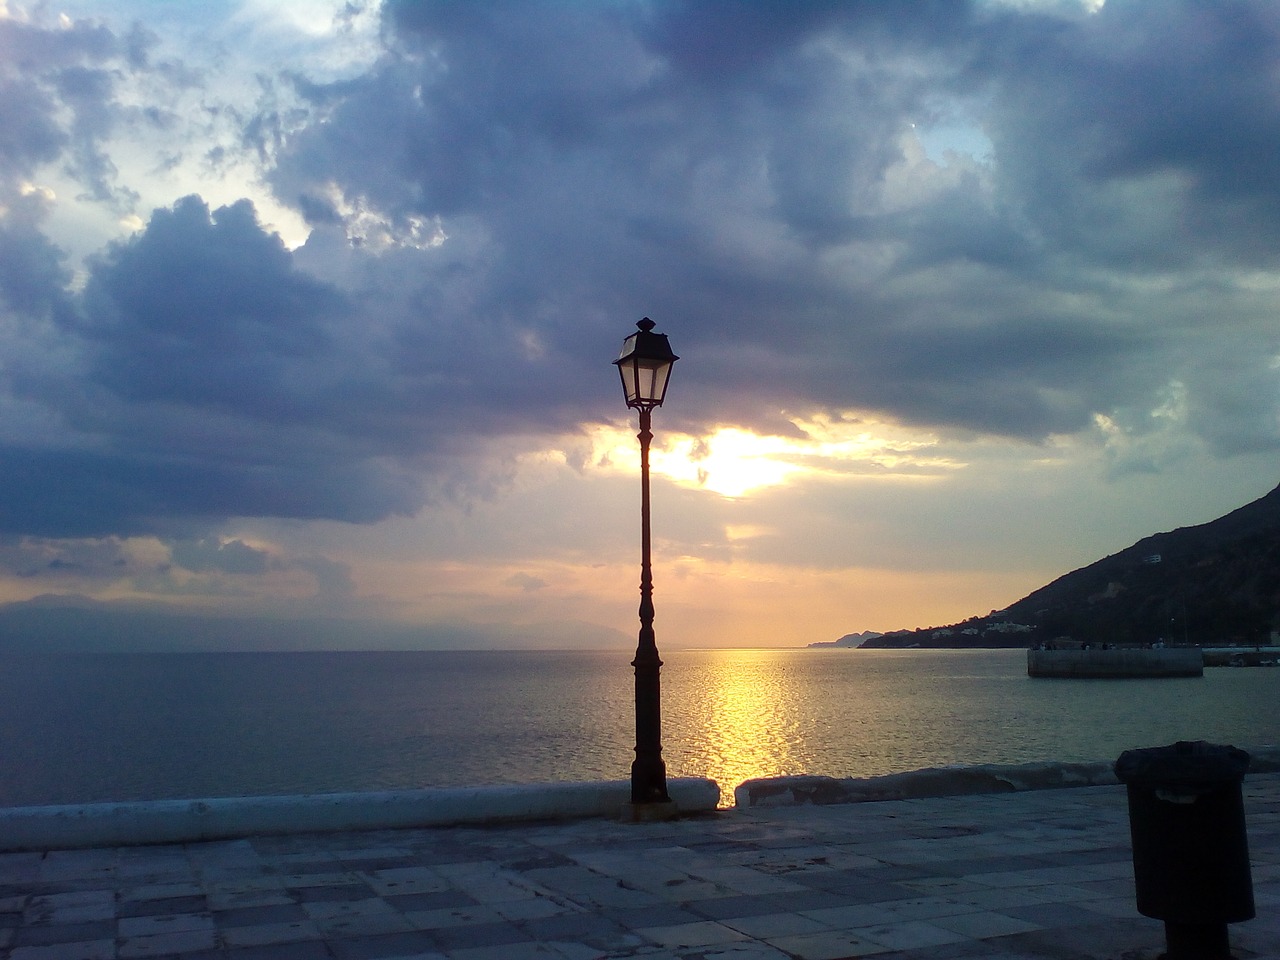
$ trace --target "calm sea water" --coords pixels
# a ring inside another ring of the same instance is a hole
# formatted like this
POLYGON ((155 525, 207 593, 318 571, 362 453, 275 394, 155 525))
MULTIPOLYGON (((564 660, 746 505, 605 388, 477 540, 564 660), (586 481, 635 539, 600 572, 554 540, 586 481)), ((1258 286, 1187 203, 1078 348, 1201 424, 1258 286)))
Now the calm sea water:
MULTIPOLYGON (((0 657, 0 806, 627 778, 634 744, 633 681, 629 650, 615 653, 480 652, 32 655, 0 657)), ((670 776, 711 776, 726 793, 748 778, 802 773, 865 776, 957 763, 1008 763, 1038 760, 1111 760, 1127 749, 1195 738, 1243 746, 1280 743, 1280 669, 1211 669, 1202 678, 1110 681, 1028 679, 1023 651, 732 650, 667 652, 663 670, 664 752, 670 776)))

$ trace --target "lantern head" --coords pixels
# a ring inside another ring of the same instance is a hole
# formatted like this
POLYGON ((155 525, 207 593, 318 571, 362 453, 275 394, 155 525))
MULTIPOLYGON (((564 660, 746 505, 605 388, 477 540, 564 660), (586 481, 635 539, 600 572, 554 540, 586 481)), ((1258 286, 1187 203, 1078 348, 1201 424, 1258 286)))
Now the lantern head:
POLYGON ((647 317, 637 322, 638 331, 625 338, 621 353, 614 363, 619 370, 627 406, 647 411, 662 405, 673 363, 679 358, 672 352, 666 335, 653 333, 654 323, 647 317))

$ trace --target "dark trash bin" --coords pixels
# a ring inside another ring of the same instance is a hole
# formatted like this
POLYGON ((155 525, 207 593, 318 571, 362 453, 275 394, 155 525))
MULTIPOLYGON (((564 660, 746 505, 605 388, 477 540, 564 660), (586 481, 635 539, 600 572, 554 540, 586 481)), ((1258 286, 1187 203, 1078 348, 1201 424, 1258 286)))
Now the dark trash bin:
POLYGON ((1213 960, 1230 957, 1226 924, 1254 918, 1255 912, 1241 785, 1250 761, 1249 753, 1231 746, 1183 741, 1168 746, 1125 751, 1114 764, 1115 774, 1127 787, 1137 905, 1141 914, 1164 921, 1169 960, 1213 960))

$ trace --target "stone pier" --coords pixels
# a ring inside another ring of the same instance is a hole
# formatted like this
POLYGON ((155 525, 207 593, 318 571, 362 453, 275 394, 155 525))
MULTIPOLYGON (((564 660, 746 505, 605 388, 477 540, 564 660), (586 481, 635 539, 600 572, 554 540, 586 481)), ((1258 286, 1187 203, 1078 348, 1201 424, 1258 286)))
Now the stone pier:
POLYGON ((1203 675, 1204 659, 1201 649, 1197 647, 1170 647, 1152 649, 1130 648, 1124 649, 1050 650, 1028 649, 1027 672, 1030 677, 1057 678, 1129 678, 1152 677, 1197 677, 1203 675))

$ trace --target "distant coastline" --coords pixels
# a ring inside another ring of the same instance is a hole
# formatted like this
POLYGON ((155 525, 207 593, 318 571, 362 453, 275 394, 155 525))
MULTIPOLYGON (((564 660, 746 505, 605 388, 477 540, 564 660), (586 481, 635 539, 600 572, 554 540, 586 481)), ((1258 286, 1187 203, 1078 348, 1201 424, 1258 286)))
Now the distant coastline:
POLYGON ((807 648, 857 648, 867 641, 884 635, 873 631, 865 631, 860 633, 848 634, 834 641, 815 642, 807 644, 807 648))
POLYGON ((809 643, 806 648, 884 649, 1017 649, 1030 646, 1029 629, 1007 629, 1019 625, 1009 625, 1003 629, 951 628, 928 628, 894 631, 884 634, 872 631, 849 634, 836 640, 809 643))

